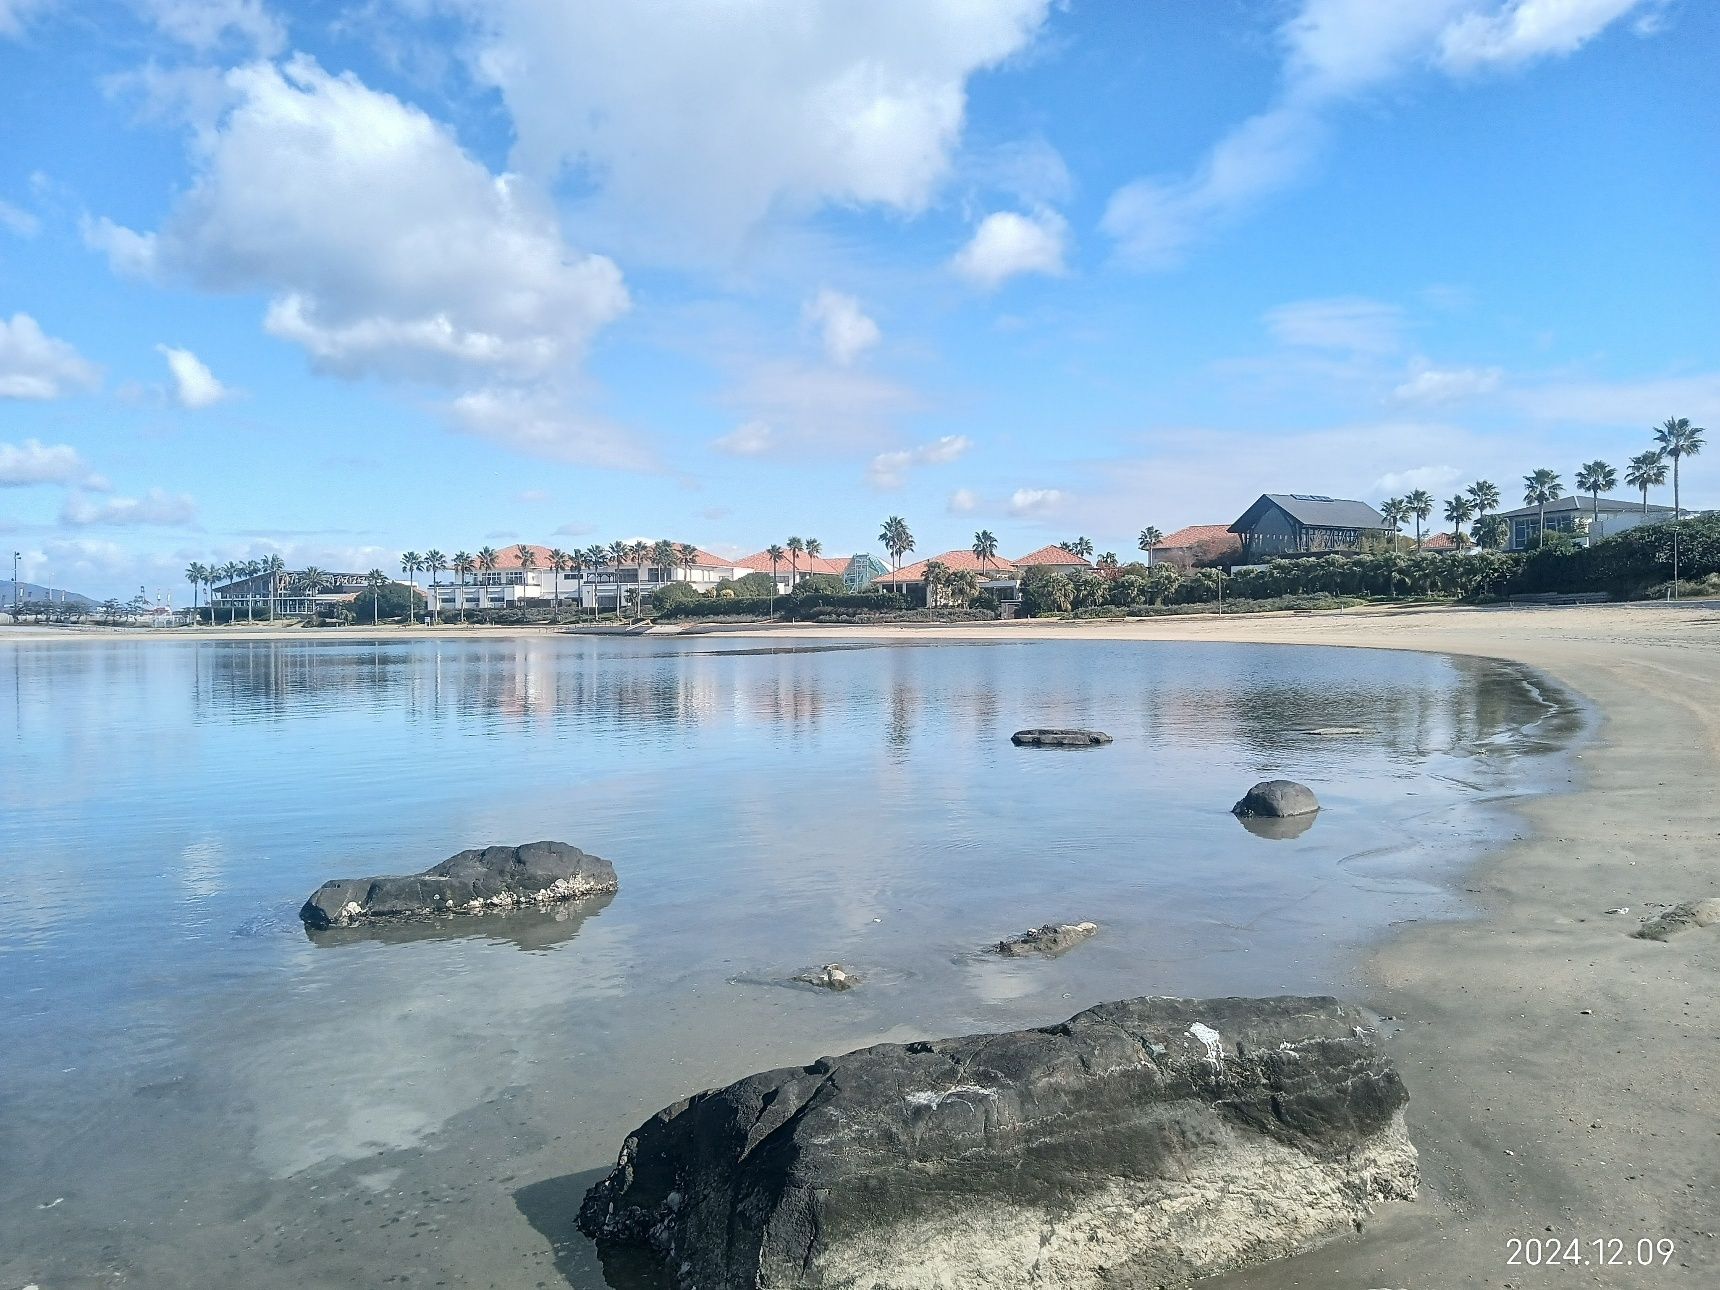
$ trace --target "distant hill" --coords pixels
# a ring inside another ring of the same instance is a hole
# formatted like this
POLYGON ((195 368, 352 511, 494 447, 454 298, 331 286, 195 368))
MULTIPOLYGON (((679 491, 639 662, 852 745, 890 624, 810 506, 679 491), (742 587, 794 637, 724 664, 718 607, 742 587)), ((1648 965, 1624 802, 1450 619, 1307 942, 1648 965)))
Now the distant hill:
POLYGON ((93 607, 97 602, 82 594, 25 582, 16 585, 9 579, 0 580, 0 608, 10 608, 19 597, 25 602, 49 600, 93 607), (21 598, 15 593, 15 585, 21 588, 21 598))

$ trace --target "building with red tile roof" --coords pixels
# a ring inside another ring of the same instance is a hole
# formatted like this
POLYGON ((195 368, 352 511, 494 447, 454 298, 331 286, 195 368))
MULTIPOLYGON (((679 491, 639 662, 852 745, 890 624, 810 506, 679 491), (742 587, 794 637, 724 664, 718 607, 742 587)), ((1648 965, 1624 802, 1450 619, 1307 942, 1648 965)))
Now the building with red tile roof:
POLYGON ((1188 568, 1200 562, 1211 562, 1240 557, 1240 541, 1227 524, 1186 526, 1168 535, 1150 548, 1148 563, 1166 563, 1188 568))
POLYGON ((1012 563, 1020 571, 1036 567, 1071 575, 1090 572, 1095 568, 1089 560, 1054 543, 1015 559, 1012 563))
POLYGON ((908 585, 924 582, 927 566, 936 560, 952 572, 972 572, 983 580, 1012 578, 1016 572, 1014 563, 1001 557, 992 557, 982 562, 971 550, 956 549, 904 566, 899 570, 885 573, 873 578, 874 583, 889 587, 899 584, 908 585))

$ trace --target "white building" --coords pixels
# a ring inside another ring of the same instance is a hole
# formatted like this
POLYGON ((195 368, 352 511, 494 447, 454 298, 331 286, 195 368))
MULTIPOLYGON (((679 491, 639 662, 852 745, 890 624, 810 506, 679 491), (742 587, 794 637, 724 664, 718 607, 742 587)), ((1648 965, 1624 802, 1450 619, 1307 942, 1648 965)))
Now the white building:
POLYGON ((559 602, 566 607, 603 612, 631 609, 650 602, 651 592, 671 582, 687 584, 701 593, 713 590, 723 579, 736 580, 751 570, 696 547, 678 547, 677 562, 669 565, 625 561, 618 566, 607 559, 599 566, 580 555, 559 573, 552 565, 551 548, 527 544, 496 550, 493 564, 467 573, 445 572, 436 575, 436 585, 424 588, 433 606, 444 614, 476 609, 542 607, 559 602))

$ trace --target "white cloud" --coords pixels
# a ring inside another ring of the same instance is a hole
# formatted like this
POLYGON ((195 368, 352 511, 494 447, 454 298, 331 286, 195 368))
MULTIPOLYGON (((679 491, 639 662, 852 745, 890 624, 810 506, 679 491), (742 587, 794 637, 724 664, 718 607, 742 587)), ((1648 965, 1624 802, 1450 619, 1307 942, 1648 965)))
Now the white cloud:
POLYGON ((868 469, 868 480, 876 488, 893 489, 902 486, 909 471, 920 466, 946 464, 959 459, 972 447, 972 441, 963 435, 948 435, 910 449, 889 451, 875 455, 868 469))
POLYGON ((158 28, 168 35, 200 53, 209 53, 235 38, 264 56, 274 56, 286 46, 286 34, 281 24, 259 0, 146 0, 146 10, 158 28))
POLYGON ((953 491, 950 495, 947 502, 947 511, 952 514, 965 514, 973 512, 977 508, 979 500, 976 494, 970 489, 961 488, 953 491))
POLYGON ((1023 488, 1015 490, 1010 499, 1008 509, 1011 516, 1024 519, 1043 520, 1053 518, 1061 513, 1068 498, 1065 492, 1059 489, 1023 488))
POLYGON ((46 335, 32 316, 19 312, 8 321, 0 315, 0 399, 52 400, 76 389, 94 388, 99 382, 99 369, 85 359, 69 343, 46 335))
POLYGON ((1400 402, 1425 405, 1444 404, 1491 393, 1500 388, 1504 377, 1503 370, 1498 367, 1476 368, 1472 367, 1442 369, 1423 362, 1414 366, 1407 378, 1392 390, 1392 397, 1400 402))
POLYGON ((22 36, 25 24, 38 13, 47 9, 54 0, 0 0, 0 37, 18 38, 22 36))
POLYGON ((23 486, 45 484, 68 486, 87 486, 92 478, 87 465, 74 447, 65 444, 45 445, 34 438, 15 443, 0 442, 0 486, 23 486))
POLYGON ((169 494, 160 489, 151 489, 143 498, 114 497, 98 502, 76 492, 67 498, 60 516, 62 523, 74 526, 185 526, 195 521, 196 509, 194 500, 186 494, 169 494))
POLYGON ((424 113, 347 75, 332 76, 301 55, 279 67, 262 62, 234 69, 225 76, 232 107, 200 149, 200 174, 160 231, 143 235, 101 219, 86 228, 86 239, 109 254, 116 268, 184 280, 211 291, 270 291, 266 330, 305 348, 319 368, 347 376, 369 374, 454 383, 474 374, 533 380, 566 370, 593 334, 629 307, 620 272, 608 258, 574 252, 563 241, 552 210, 511 176, 494 176, 464 151, 448 131, 424 113))
POLYGON ((1668 416, 1687 416, 1697 424, 1713 426, 1720 421, 1720 371, 1679 376, 1619 381, 1572 379, 1525 384, 1508 392, 1508 398, 1525 415, 1540 420, 1639 428, 1646 440, 1649 428, 1668 416))
POLYGON ((1393 495, 1420 489, 1436 492, 1464 478, 1464 472, 1459 468, 1443 465, 1427 465, 1384 474, 1371 482, 1370 492, 1374 494, 1393 495))
POLYGON ((173 396, 180 406, 194 410, 209 407, 229 397, 230 392, 202 361, 190 350, 157 345, 157 349, 165 358, 174 381, 173 396))
POLYGON ((1322 148, 1330 116, 1346 101, 1429 63, 1455 73, 1486 64, 1520 64, 1538 57, 1569 54, 1630 11, 1658 8, 1664 0, 1419 0, 1387 4, 1377 0, 1302 0, 1300 9, 1279 30, 1284 56, 1283 84, 1277 101, 1221 138, 1191 175, 1180 178, 1142 178, 1115 191, 1101 222, 1123 259, 1145 268, 1176 263, 1192 242, 1215 226, 1242 216, 1261 200, 1299 180, 1322 148))
POLYGON ((657 467, 652 449, 624 430, 600 418, 581 415, 552 390, 497 387, 472 391, 456 397, 450 405, 451 423, 460 431, 498 442, 525 455, 607 468, 650 471, 657 467))
POLYGON ((819 329, 826 354, 832 362, 845 366, 879 343, 882 334, 876 323, 862 311, 856 297, 828 289, 822 289, 803 308, 803 320, 819 329))
POLYGON ((773 214, 797 214, 828 205, 876 205, 911 213, 924 208, 947 173, 965 120, 967 78, 1026 48, 1044 21, 1051 0, 877 0, 860 7, 847 0, 755 0, 746 4, 681 5, 670 12, 649 4, 567 4, 559 0, 453 0, 480 30, 476 68, 504 97, 517 133, 516 163, 545 181, 567 169, 590 183, 607 218, 719 254, 737 248, 748 231, 773 214))
POLYGON ((776 437, 770 426, 765 422, 755 420, 744 423, 729 433, 713 441, 712 447, 719 451, 735 456, 757 456, 766 454, 774 445, 776 437))
POLYGON ((980 287, 993 290, 1011 277, 1030 272, 1054 276, 1063 274, 1067 223, 1058 213, 1045 208, 1030 215, 1007 211, 991 213, 981 222, 970 241, 955 255, 951 266, 961 277, 980 287))
POLYGON ((35 236, 40 230, 40 221, 33 213, 0 199, 0 226, 19 237, 28 238, 35 236))
POLYGON ((1363 354, 1379 354, 1392 352, 1401 346, 1403 322, 1401 311, 1390 305, 1361 298, 1339 298, 1288 303, 1268 311, 1264 320, 1269 333, 1282 344, 1363 354))

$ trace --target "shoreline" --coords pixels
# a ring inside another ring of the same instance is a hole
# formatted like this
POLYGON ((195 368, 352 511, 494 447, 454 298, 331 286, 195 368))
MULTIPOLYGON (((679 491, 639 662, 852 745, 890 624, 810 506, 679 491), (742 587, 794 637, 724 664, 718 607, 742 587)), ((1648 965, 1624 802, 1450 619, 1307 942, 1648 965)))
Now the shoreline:
MULTIPOLYGON (((1410 1124, 1426 1181, 1422 1202, 1382 1212, 1364 1236, 1207 1283, 1215 1287, 1290 1288, 1700 1284, 1692 1270, 1720 1267, 1720 1084, 1710 1074, 1720 1018, 1720 928, 1693 931, 1662 944, 1630 938, 1647 906, 1719 894, 1720 810, 1712 786, 1720 753, 1720 605, 1643 603, 1549 608, 1398 608, 1127 620, 852 626, 760 624, 672 633, 758 640, 923 643, 1131 640, 1383 648, 1502 660, 1545 676, 1585 702, 1592 715, 1571 757, 1572 781, 1501 804, 1521 826, 1460 876, 1473 918, 1399 925, 1364 954, 1354 1000, 1393 1022, 1388 1046, 1411 1093, 1410 1124), (1508 1266, 1507 1241, 1513 1239, 1674 1239, 1678 1253, 1664 1269, 1508 1266)), ((109 629, 0 628, 0 642, 289 640, 310 643, 571 635, 567 624, 549 627, 109 629)))

